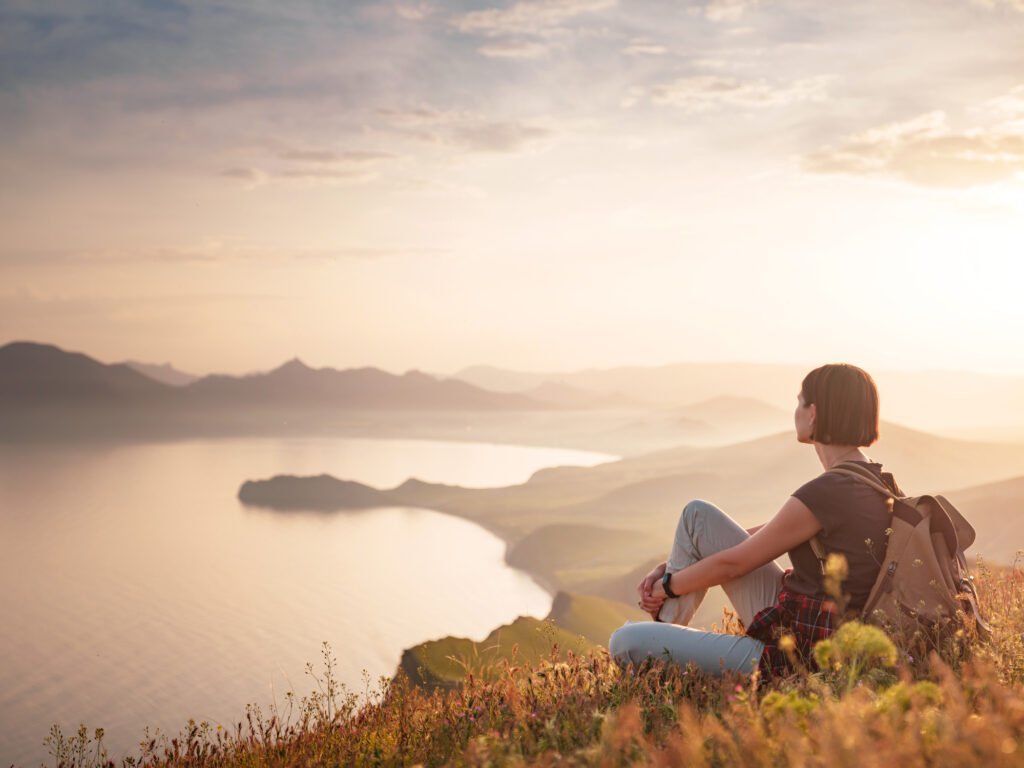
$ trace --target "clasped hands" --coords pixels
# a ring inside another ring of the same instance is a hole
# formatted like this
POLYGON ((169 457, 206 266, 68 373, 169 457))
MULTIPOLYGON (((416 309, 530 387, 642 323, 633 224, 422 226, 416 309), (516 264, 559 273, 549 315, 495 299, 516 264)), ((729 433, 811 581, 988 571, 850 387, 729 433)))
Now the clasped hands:
POLYGON ((638 605, 656 620, 666 597, 661 581, 666 569, 667 563, 663 562, 657 566, 638 584, 637 589, 639 597, 638 605))

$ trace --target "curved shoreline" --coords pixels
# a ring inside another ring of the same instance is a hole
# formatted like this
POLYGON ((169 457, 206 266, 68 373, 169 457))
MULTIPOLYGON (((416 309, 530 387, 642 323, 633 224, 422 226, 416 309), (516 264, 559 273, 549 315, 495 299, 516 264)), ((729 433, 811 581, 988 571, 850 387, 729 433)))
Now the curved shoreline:
MULTIPOLYGON (((236 495, 243 504, 279 512, 308 511, 331 513, 393 507, 425 510, 451 516, 474 524, 505 542, 504 558, 505 564, 530 576, 540 587, 554 598, 559 590, 557 585, 534 570, 510 564, 508 556, 517 539, 509 529, 458 510, 424 504, 409 503, 395 497, 403 495, 401 490, 413 484, 431 485, 411 478, 393 489, 383 490, 352 481, 339 480, 325 473, 317 476, 278 475, 266 480, 245 480, 236 495), (309 505, 283 499, 278 494, 288 494, 312 483, 318 484, 323 497, 309 505)), ((470 491, 492 489, 471 489, 460 486, 441 486, 470 491)))

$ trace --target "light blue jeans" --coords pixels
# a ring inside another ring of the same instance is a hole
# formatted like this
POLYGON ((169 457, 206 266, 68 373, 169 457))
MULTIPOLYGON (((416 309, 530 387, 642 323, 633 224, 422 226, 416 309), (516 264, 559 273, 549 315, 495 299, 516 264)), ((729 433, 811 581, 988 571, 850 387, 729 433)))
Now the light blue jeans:
MULTIPOLYGON (((705 671, 718 676, 724 669, 749 673, 756 669, 764 646, 762 642, 751 637, 719 634, 697 630, 685 626, 697 611, 706 594, 705 589, 667 600, 659 613, 660 622, 628 622, 612 634, 608 645, 611 655, 620 663, 639 663, 649 656, 666 657, 680 664, 692 662, 705 671)), ((695 500, 686 505, 679 519, 666 569, 673 574, 710 555, 736 545, 750 537, 748 533, 724 512, 709 502, 695 500)), ((744 624, 748 625, 760 610, 775 603, 782 586, 782 569, 772 562, 721 586, 744 624)))

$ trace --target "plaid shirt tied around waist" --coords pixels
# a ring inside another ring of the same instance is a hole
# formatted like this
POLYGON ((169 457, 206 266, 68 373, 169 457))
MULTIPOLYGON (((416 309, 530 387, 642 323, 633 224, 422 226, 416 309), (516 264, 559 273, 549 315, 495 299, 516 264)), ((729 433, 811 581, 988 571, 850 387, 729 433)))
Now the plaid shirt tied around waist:
POLYGON ((815 643, 830 636, 838 628, 840 617, 837 605, 832 600, 819 600, 809 596, 786 590, 784 576, 782 589, 775 604, 764 609, 757 613, 746 630, 746 635, 762 641, 765 645, 759 664, 762 676, 786 676, 795 670, 786 651, 779 647, 779 639, 785 636, 792 636, 794 644, 793 652, 797 661, 807 666, 814 667, 812 648, 815 643))

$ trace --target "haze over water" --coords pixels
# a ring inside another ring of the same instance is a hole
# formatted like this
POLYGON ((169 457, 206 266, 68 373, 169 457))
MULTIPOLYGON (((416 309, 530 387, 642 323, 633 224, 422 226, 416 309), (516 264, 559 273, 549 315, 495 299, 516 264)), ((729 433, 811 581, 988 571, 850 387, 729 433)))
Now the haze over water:
POLYGON ((0 761, 31 765, 48 756, 41 742, 55 721, 69 734, 81 723, 106 729, 112 755, 136 748, 146 725, 175 734, 190 717, 226 725, 243 717, 246 702, 283 702, 286 690, 307 695, 316 685, 302 672, 309 661, 319 670, 321 641, 329 641, 338 661, 338 678, 361 691, 364 668, 372 679, 393 674, 403 649, 432 638, 452 634, 478 639, 519 615, 545 616, 552 600, 529 576, 504 565, 504 542, 473 523, 431 511, 399 508, 337 513, 283 513, 245 507, 235 498, 241 481, 280 473, 336 475, 386 489, 412 476, 429 481, 476 486, 516 484, 544 465, 599 463, 605 455, 553 449, 411 441, 295 438, 206 440, 130 445, 0 446, 0 539, 7 544, 0 565, 0 659, 0 761))

